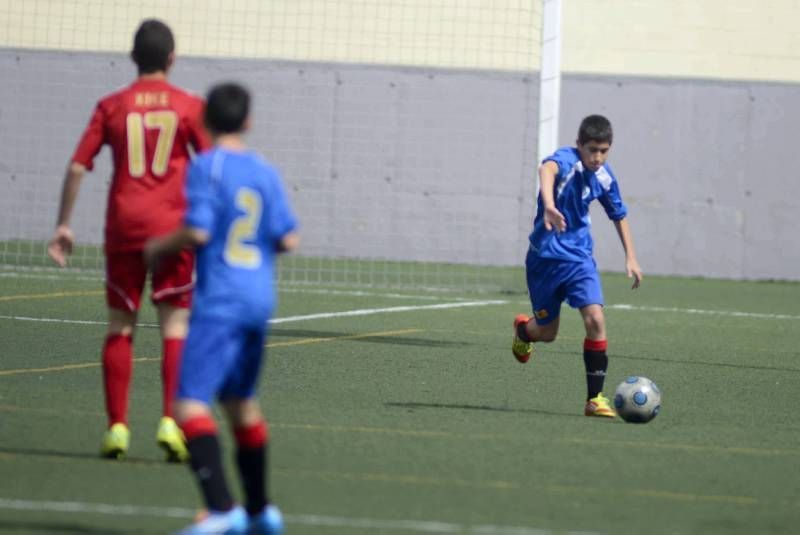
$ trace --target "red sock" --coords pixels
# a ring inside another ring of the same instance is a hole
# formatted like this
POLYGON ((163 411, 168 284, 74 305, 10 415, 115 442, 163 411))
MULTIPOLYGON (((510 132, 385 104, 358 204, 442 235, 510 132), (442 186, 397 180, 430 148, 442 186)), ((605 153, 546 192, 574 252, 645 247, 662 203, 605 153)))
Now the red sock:
POLYGON ((267 447, 269 440, 269 431, 266 421, 262 421, 248 427, 234 428, 234 434, 237 445, 236 459, 240 477, 244 487, 246 499, 246 510, 251 515, 260 513, 269 501, 267 467, 267 447))
POLYGON ((234 428, 234 437, 239 448, 244 449, 254 449, 262 447, 269 442, 269 429, 266 420, 262 421, 248 427, 240 427, 234 428))
POLYGON ((109 334, 105 341, 102 353, 103 377, 106 405, 109 427, 116 423, 123 423, 127 425, 128 399, 129 390, 132 374, 133 359, 132 350, 132 338, 126 335, 118 334, 109 334))
POLYGON ((168 338, 163 340, 163 351, 161 371, 162 385, 162 396, 163 404, 162 408, 163 416, 173 417, 172 406, 177 390, 181 356, 184 343, 184 339, 168 338))
POLYGON ((180 422, 179 425, 188 441, 204 436, 217 436, 217 428, 216 423, 212 416, 208 415, 203 416, 197 416, 183 422, 180 422))

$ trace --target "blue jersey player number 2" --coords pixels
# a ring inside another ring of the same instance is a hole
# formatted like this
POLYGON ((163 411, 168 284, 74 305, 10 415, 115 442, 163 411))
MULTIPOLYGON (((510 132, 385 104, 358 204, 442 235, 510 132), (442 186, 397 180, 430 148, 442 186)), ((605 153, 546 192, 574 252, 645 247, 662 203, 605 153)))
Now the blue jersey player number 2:
POLYGON ((151 265, 167 254, 186 247, 196 247, 196 287, 188 334, 184 349, 175 408, 176 419, 186 438, 191 467, 204 499, 207 514, 180 533, 187 535, 209 533, 256 533, 274 535, 284 531, 280 510, 270 502, 267 490, 267 449, 270 432, 255 395, 268 323, 275 306, 274 267, 276 254, 297 247, 296 221, 276 170, 244 145, 241 135, 249 126, 249 92, 235 84, 222 84, 210 90, 204 118, 215 139, 215 147, 195 158, 187 177, 188 208, 182 229, 147 243, 144 257, 151 265), (210 405, 219 400, 231 424, 237 449, 236 460, 246 499, 244 506, 235 504, 225 479, 216 425, 210 405))

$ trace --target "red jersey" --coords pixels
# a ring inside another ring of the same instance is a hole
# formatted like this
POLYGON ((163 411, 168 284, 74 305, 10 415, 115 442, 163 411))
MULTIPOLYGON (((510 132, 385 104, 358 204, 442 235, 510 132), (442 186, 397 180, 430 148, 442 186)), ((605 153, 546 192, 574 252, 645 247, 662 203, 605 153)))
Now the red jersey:
POLYGON ((105 229, 105 251, 132 251, 141 249, 148 238, 171 232, 181 225, 186 206, 184 187, 186 170, 191 158, 190 146, 198 153, 210 147, 211 142, 203 126, 203 100, 162 80, 138 79, 130 86, 107 96, 100 100, 71 160, 92 170, 94 158, 104 144, 109 144, 112 150, 114 170, 108 198, 105 229))

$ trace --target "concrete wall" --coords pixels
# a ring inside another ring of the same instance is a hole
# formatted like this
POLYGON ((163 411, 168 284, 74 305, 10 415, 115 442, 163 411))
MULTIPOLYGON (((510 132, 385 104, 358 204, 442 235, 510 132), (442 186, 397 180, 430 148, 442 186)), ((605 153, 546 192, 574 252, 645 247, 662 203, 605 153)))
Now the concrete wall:
MULTIPOLYGON (((303 225, 303 254, 485 264, 513 264, 519 262, 532 212, 537 84, 523 73, 378 68, 352 65, 189 58, 181 61, 172 78, 180 85, 202 92, 215 81, 237 78, 255 91, 255 126, 249 142, 279 167, 288 183, 303 225)), ((0 132, 0 238, 47 238, 52 231, 62 173, 97 98, 109 90, 129 82, 134 73, 127 59, 122 55, 0 50, 0 72, 8 73, 8 83, 0 85, 0 113, 5 127, 0 132)), ((100 154, 95 171, 87 177, 76 208, 75 229, 82 242, 100 243, 110 164, 109 154, 100 154)))
MULTIPOLYGON (((51 228, 62 170, 97 97, 129 81, 133 73, 126 56, 132 30, 142 17, 158 15, 175 27, 181 58, 174 74, 177 82, 202 93, 213 81, 232 78, 245 81, 255 90, 258 125, 250 140, 283 170, 305 224, 305 253, 314 254, 501 264, 521 263, 532 214, 535 168, 539 1, 345 0, 232 0, 221 13, 210 0, 155 7, 149 3, 27 0, 0 4, 0 186, 0 236, 45 238, 51 228)), ((791 227, 798 204, 789 187, 791 163, 800 91, 800 33, 794 25, 800 10, 793 0, 777 0, 758 6, 747 0, 690 1, 570 0, 564 2, 561 141, 571 144, 580 118, 589 113, 605 113, 617 128, 612 160, 631 211, 631 224, 646 273, 800 280, 800 241, 791 227)), ((85 183, 79 204, 78 232, 92 240, 100 240, 107 162, 85 183)), ((613 228, 600 212, 594 215, 598 262, 603 269, 622 270, 624 261, 613 228)))
MULTIPOLYGON (((223 4, 214 0, 176 0, 168 2, 72 0, 68 3, 49 0, 0 0, 0 47, 127 53, 130 48, 132 31, 143 18, 158 17, 168 22, 175 31, 179 54, 207 57, 255 58, 303 61, 527 71, 537 71, 540 60, 541 0, 268 0, 228 0, 223 4)), ((800 82, 800 31, 796 24, 800 11, 796 0, 701 0, 602 0, 562 0, 563 39, 562 64, 564 72, 715 79, 800 82)))
MULTIPOLYGON (((610 161, 620 179, 622 191, 630 210, 630 219, 641 262, 650 273, 693 275, 733 278, 765 278, 800 279, 800 237, 794 224, 800 204, 793 192, 791 155, 795 152, 795 130, 800 121, 800 109, 791 104, 800 100, 800 85, 787 84, 572 75, 563 80, 561 139, 565 144, 575 140, 577 123, 589 112, 605 113, 617 126, 610 161)), ((607 270, 624 269, 617 236, 600 209, 593 217, 599 265, 607 270)))
POLYGON ((796 24, 800 11, 800 4, 794 0, 771 0, 760 2, 749 0, 563 0, 563 71, 571 73, 609 74, 685 78, 800 82, 800 30, 796 24))
POLYGON ((47 0, 0 0, 0 47, 8 47, 125 53, 130 50, 132 33, 143 18, 155 17, 167 21, 174 30, 179 54, 205 57, 256 58, 303 61, 527 71, 538 67, 541 8, 540 0, 255 0, 174 0, 167 2, 112 0, 73 0, 66 2, 47 0))

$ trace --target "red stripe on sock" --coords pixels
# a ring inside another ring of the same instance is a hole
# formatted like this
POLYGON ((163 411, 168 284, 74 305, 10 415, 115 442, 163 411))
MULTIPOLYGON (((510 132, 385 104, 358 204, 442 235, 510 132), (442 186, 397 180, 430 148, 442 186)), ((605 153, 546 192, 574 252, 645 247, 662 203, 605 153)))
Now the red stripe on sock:
POLYGON ((162 389, 162 410, 163 416, 173 417, 172 408, 177 388, 180 369, 180 362, 184 340, 175 338, 168 338, 163 340, 162 362, 161 365, 162 389))
POLYGON ((584 341, 584 349, 591 351, 607 351, 607 340, 591 340, 587 338, 584 341))
POLYGON ((267 422, 262 420, 260 423, 249 426, 236 428, 234 431, 235 438, 238 446, 242 448, 253 449, 261 447, 267 443, 269 439, 269 431, 267 422))
POLYGON ((127 425, 128 399, 133 367, 132 336, 117 334, 107 335, 102 352, 103 379, 105 398, 109 427, 116 423, 123 423, 127 425))
POLYGON ((187 440, 188 441, 201 436, 212 435, 217 435, 217 427, 214 419, 210 416, 197 416, 179 424, 187 440))

